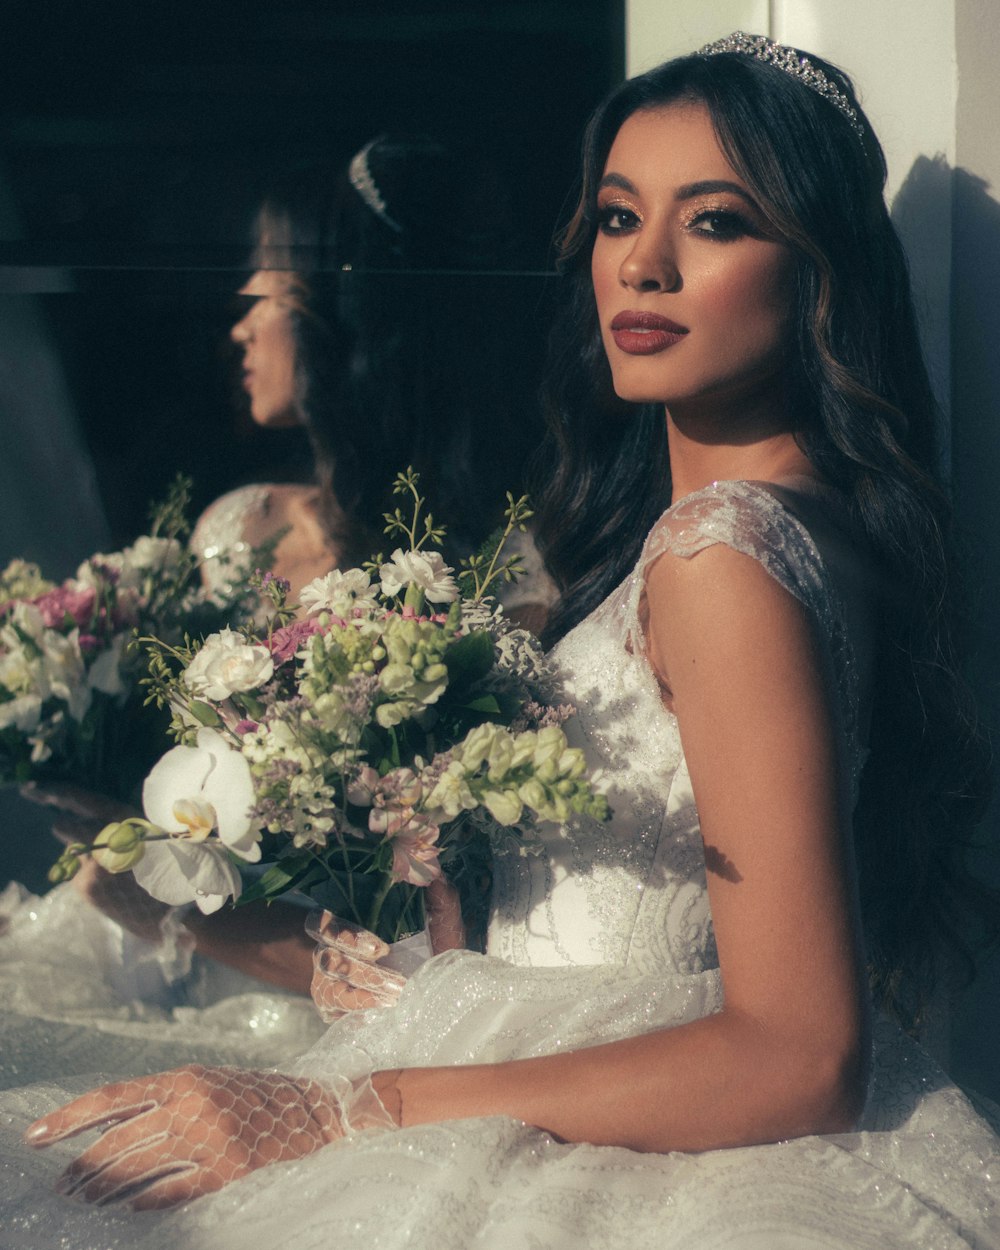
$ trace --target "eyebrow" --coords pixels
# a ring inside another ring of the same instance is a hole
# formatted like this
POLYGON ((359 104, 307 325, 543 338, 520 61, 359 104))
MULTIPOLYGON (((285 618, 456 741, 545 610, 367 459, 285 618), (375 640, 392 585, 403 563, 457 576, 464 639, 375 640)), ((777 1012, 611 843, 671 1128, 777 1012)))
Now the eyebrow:
MULTIPOLYGON (((724 192, 735 193, 756 209, 756 200, 739 184, 726 180, 704 180, 680 186, 675 193, 675 200, 686 201, 702 195, 724 192)), ((638 188, 628 179, 622 175, 612 172, 605 175, 599 184, 598 190, 608 187, 614 187, 635 195, 639 194, 638 188)))

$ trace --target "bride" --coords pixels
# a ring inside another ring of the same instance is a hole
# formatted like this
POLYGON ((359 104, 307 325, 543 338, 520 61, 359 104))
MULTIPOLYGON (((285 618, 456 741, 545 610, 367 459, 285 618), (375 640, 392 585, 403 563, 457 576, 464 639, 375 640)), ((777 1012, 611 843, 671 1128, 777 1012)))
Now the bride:
MULTIPOLYGON (((500 521, 506 489, 518 492, 537 437, 528 326, 515 328, 510 293, 520 288, 503 270, 509 251, 507 210, 487 165, 430 138, 383 134, 371 140, 345 165, 306 169, 273 190, 258 212, 254 230, 254 273, 241 292, 244 308, 230 335, 241 354, 241 375, 252 419, 263 428, 302 427, 310 450, 312 482, 267 482, 244 486, 215 501, 200 518, 192 539, 208 588, 220 588, 246 567, 255 548, 274 542, 273 573, 289 581, 292 595, 333 568, 355 565, 384 545, 383 518, 394 470, 412 464, 447 536, 451 559, 476 549, 500 521), (438 195, 448 186, 450 217, 443 221, 438 195), (447 321, 433 314, 436 305, 449 308, 447 321)), ((180 917, 136 887, 130 875, 113 876, 88 858, 73 883, 40 900, 11 893, 0 904, 11 926, 0 942, 0 986, 28 1013, 39 1005, 24 969, 41 971, 39 955, 50 951, 52 968, 41 996, 47 1018, 89 1011, 96 1022, 119 1015, 118 1034, 129 1031, 136 1002, 148 1006, 145 1034, 184 1013, 175 1056, 202 1052, 197 1022, 225 1034, 230 1056, 239 1057, 243 1037, 271 1038, 271 1050, 245 1052, 260 1061, 295 1039, 302 1050, 316 1035, 318 1023, 306 998, 314 965, 301 907, 282 902, 180 917)), ((555 592, 529 538, 515 536, 527 575, 500 590, 506 613, 525 627, 538 627, 555 592)), ((63 809, 59 822, 73 841, 124 815, 118 805, 75 788, 51 787, 34 795, 63 809)))
POLYGON ((424 1246, 847 1248, 1000 1246, 1000 1217, 990 1187, 1000 1156, 993 1129, 886 1013, 913 1018, 957 881, 953 849, 983 798, 979 745, 954 666, 944 563, 945 505, 931 479, 931 402, 915 337, 903 259, 882 202, 883 156, 845 76, 819 59, 740 33, 623 85, 598 113, 587 136, 581 201, 562 243, 575 298, 559 329, 577 341, 551 409, 562 456, 544 516, 550 562, 566 586, 552 659, 588 753, 607 775, 614 821, 549 829, 542 856, 499 858, 487 956, 456 950, 428 960, 390 1008, 345 1013, 310 1052, 278 1073, 194 1066, 65 1098, 51 1085, 5 1095, 4 1110, 36 1151, 17 1154, 4 1174, 10 1247, 285 1245, 424 1246))

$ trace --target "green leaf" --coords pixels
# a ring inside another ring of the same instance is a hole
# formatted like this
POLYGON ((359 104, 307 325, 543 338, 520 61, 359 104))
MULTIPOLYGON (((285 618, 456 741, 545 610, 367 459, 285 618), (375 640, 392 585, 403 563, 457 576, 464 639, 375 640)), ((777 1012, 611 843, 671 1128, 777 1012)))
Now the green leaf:
POLYGON ((491 694, 485 694, 460 705, 462 709, 491 715, 495 715, 501 713, 501 707, 495 695, 491 694))
POLYGON ((217 727, 222 723, 218 713, 208 704, 198 700, 193 700, 189 706, 189 709, 193 716, 203 725, 207 727, 217 727))
POLYGON ((486 631, 478 630, 456 639, 447 649, 443 658, 449 674, 449 683, 464 682, 473 682, 485 676, 492 668, 494 657, 494 649, 492 639, 486 631))
POLYGON ((264 898, 272 898, 291 888, 313 864, 313 858, 309 854, 290 856, 269 867, 260 877, 243 890, 237 902, 240 904, 264 898))

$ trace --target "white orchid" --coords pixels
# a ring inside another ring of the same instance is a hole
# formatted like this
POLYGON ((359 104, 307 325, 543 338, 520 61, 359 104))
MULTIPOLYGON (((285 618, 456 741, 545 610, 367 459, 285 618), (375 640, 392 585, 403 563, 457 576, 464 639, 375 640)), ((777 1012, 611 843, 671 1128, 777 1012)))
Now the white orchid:
POLYGON ((342 618, 351 618, 358 609, 363 613, 377 611, 380 605, 374 588, 367 573, 361 569, 355 568, 344 571, 334 570, 322 577, 315 579, 304 587, 299 596, 300 605, 311 616, 326 610, 342 618))
POLYGON ((146 840, 145 853, 133 870, 137 882, 152 896, 175 906, 194 900, 205 914, 217 910, 229 898, 240 895, 240 876, 225 850, 253 863, 260 859, 259 832, 254 828, 249 814, 254 802, 254 786, 248 762, 214 730, 201 729, 195 747, 178 746, 165 754, 147 777, 143 790, 143 804, 147 819, 172 837, 165 840, 146 840), (218 839, 207 840, 214 831, 218 839))
POLYGON ((183 673, 183 681, 196 696, 212 700, 226 699, 234 693, 252 690, 269 681, 274 672, 271 654, 264 645, 249 643, 239 632, 226 628, 208 638, 183 673))
POLYGON ((407 586, 414 585, 420 589, 428 601, 440 604, 453 602, 460 595, 457 583, 452 576, 453 570, 438 552, 406 551, 398 548, 393 552, 389 562, 381 566, 379 572, 383 593, 390 597, 396 596, 407 586))

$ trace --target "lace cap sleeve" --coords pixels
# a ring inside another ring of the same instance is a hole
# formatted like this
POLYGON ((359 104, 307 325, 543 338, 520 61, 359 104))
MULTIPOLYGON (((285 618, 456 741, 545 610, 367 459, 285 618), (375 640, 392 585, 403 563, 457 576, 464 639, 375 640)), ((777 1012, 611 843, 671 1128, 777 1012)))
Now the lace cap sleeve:
POLYGON ((225 594, 231 593, 237 580, 247 572, 252 547, 245 537, 245 530, 248 519, 262 511, 266 507, 270 491, 265 485, 249 485, 234 490, 222 496, 209 505, 198 520, 190 540, 191 548, 201 561, 204 581, 210 591, 225 594))
MULTIPOLYGON (((763 483, 744 481, 720 481, 679 501, 664 513, 647 538, 633 584, 631 618, 638 626, 639 606, 647 570, 652 562, 667 552, 687 559, 714 545, 723 544, 754 559, 812 614, 829 658, 840 710, 841 723, 849 745, 852 782, 856 787, 864 757, 858 730, 858 676, 844 605, 816 544, 803 522, 763 483)), ((637 628, 633 636, 641 641, 643 632, 637 628)))
POLYGON ((640 584, 649 565, 666 552, 688 559, 712 545, 723 544, 758 561, 773 578, 820 618, 821 625, 832 626, 831 587, 819 552, 807 529, 765 485, 756 482, 722 481, 686 497, 665 512, 646 540, 640 563, 640 584))

